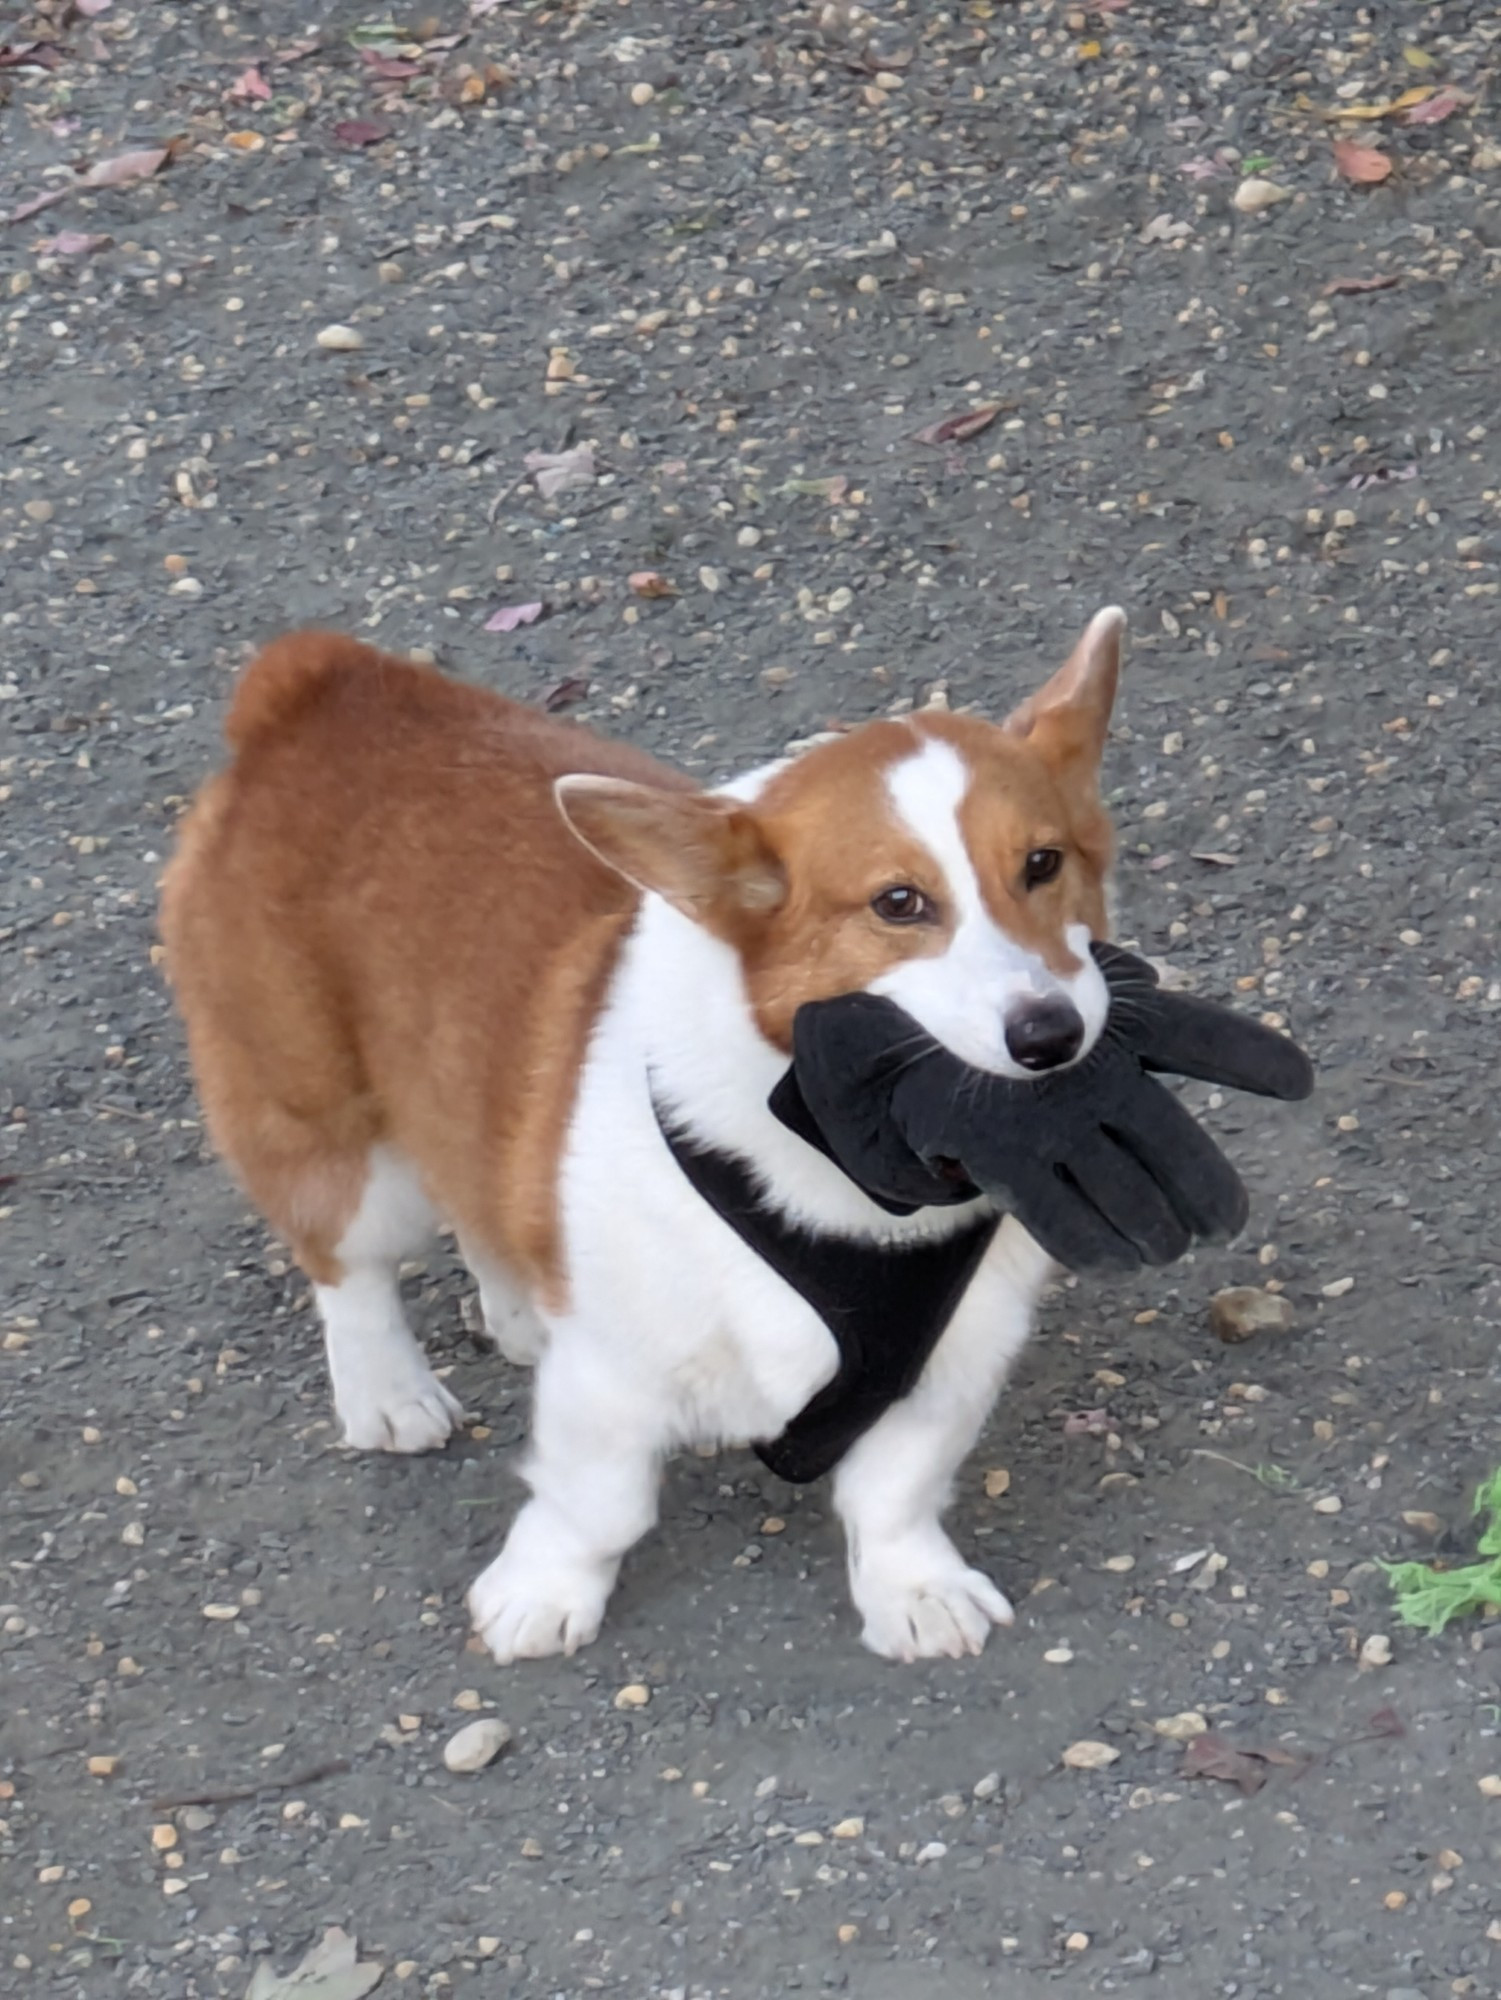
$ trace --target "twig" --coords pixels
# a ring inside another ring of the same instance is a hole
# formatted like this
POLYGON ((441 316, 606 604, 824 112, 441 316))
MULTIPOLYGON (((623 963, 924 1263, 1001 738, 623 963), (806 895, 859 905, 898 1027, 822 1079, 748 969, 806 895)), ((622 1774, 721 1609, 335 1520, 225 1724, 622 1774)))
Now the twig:
POLYGON ((213 1806, 250 1800, 264 1792, 294 1789, 349 1770, 349 1760, 339 1758, 322 1762, 282 1777, 267 1777, 253 1785, 206 1790, 201 1792, 157 1797, 150 1802, 150 1811, 167 1812, 191 1806, 213 1806))

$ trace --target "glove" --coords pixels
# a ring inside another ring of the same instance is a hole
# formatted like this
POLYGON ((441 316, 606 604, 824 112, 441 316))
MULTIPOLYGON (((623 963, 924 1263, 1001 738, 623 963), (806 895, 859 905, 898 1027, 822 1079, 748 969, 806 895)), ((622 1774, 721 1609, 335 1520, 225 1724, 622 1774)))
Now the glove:
POLYGON ((1313 1065, 1292 1041, 1220 1005, 1161 989, 1149 964, 1118 947, 1102 943, 1092 948, 1111 993, 1105 1029, 1087 1057, 1068 1068, 1018 1082, 966 1065, 940 1045, 893 1001, 861 992, 803 1006, 794 1019, 794 1061, 769 1100, 780 1120, 824 1152, 888 1213, 967 1201, 982 1193, 1019 1220, 1050 1255, 1070 1269, 1130 1269, 1173 1262, 1196 1241, 1223 1241, 1243 1227, 1249 1207, 1243 1184, 1217 1145, 1153 1072, 1171 1072, 1285 1101, 1304 1098, 1313 1090, 1313 1065))

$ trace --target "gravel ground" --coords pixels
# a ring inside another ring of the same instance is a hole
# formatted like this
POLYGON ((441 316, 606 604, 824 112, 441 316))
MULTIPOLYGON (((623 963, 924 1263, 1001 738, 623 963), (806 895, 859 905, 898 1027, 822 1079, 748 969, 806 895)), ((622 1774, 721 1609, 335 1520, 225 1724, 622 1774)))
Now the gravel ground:
POLYGON ((1487 5, 888 3, 872 13, 771 0, 455 5, 383 30, 374 0, 0 5, 0 215, 58 196, 0 228, 0 969, 0 1488, 0 1964, 5 1995, 242 1995, 259 1956, 287 1968, 334 1922, 387 1970, 381 1992, 721 1996, 1113 1993, 1138 1983, 1177 1997, 1501 1993, 1501 1715, 1501 1620, 1426 1639, 1394 1626, 1378 1556, 1470 1551, 1469 1495, 1497 1456, 1498 963, 1496 601, 1501 582, 1501 137, 1488 96, 1501 30, 1487 5), (510 1518, 526 1380, 474 1345, 458 1277, 440 1260, 411 1275, 414 1310, 482 1424, 440 1458, 354 1460, 336 1448, 305 1288, 205 1155, 177 1030, 152 963, 154 885, 176 812, 214 760, 225 691, 249 644, 296 620, 338 623, 615 729, 715 776, 824 725, 935 698, 1003 711, 1108 600, 1128 606, 1135 638, 1110 771, 1123 846, 1121 935, 1292 1027, 1322 1064, 1315 1103, 1211 1113, 1255 1190, 1244 1241, 1126 1287, 1065 1286, 959 1489, 957 1534, 1022 1606, 980 1661, 893 1670, 860 1651, 823 1491, 786 1489, 747 1456, 684 1462, 587 1655, 501 1672, 468 1648, 460 1595, 510 1518), (1296 1308, 1296 1330, 1227 1348, 1206 1325, 1217 1287, 1271 1281, 1296 1308), (1193 1712, 1254 1761, 1195 1777, 1161 1721, 1193 1712), (450 1775, 441 1745, 477 1711, 515 1731, 484 1774, 450 1775), (550 499, 525 457, 589 446, 550 499), (1093 1771, 1061 1762, 1081 1738, 1116 1753, 1093 1771))

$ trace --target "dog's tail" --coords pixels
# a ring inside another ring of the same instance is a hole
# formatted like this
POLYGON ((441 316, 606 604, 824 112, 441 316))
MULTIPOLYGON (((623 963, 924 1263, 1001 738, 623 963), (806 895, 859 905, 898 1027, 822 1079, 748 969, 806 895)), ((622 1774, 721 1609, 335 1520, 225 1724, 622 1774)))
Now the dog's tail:
POLYGON ((285 727, 329 690, 332 683, 354 674, 367 674, 385 664, 387 656, 353 638, 331 631, 312 629, 283 635, 262 648, 237 682, 225 724, 225 735, 232 749, 239 753, 256 740, 285 727))

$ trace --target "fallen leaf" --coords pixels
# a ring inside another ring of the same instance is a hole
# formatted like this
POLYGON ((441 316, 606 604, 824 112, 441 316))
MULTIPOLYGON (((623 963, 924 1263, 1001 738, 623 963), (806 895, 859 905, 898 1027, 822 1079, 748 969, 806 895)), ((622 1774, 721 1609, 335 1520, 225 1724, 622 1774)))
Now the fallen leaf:
POLYGON ((574 705, 586 699, 589 692, 590 684, 587 679, 577 676, 570 676, 555 684, 542 698, 542 708, 549 713, 555 713, 574 705))
POLYGON ((524 459, 525 468, 533 474, 539 492, 545 500, 570 489, 591 486, 597 474, 593 450, 589 445, 579 445, 561 453, 529 452, 524 459))
POLYGON ((1193 850, 1190 856, 1192 860, 1205 864, 1226 868, 1236 866, 1237 857, 1226 852, 1213 850, 1193 850))
POLYGON ((298 42, 290 43, 274 52, 270 60, 278 65, 291 65, 319 51, 321 44, 318 39, 308 39, 298 42))
POLYGON ((256 1966, 245 2000, 360 2000, 380 1981, 384 1968, 380 1962, 358 1960, 356 1940, 335 1925, 326 1929, 322 1939, 288 1975, 278 1975, 267 1960, 256 1966))
POLYGON ((406 80, 426 73, 421 62, 391 56, 378 49, 362 48, 360 52, 364 63, 373 74, 385 80, 406 80))
POLYGON ((1266 1784, 1268 1759, 1256 1752, 1239 1750, 1215 1732, 1207 1731, 1193 1739, 1186 1750, 1180 1774, 1184 1778, 1207 1778, 1236 1785, 1245 1797, 1253 1796, 1266 1784))
POLYGON ((1319 115, 1332 121, 1373 121, 1397 114, 1425 100, 1431 93, 1431 86, 1415 86, 1388 101, 1377 103, 1354 103, 1320 110, 1319 115))
POLYGON ((1395 287, 1400 283, 1401 273, 1394 273, 1364 278, 1333 279, 1323 286, 1322 295, 1328 297, 1373 292, 1395 287))
POLYGON ((266 143, 264 133, 251 129, 231 131, 226 134, 226 143, 237 150, 251 152, 263 149, 266 143))
POLYGON ((350 45, 358 49, 404 44, 409 40, 392 20, 358 25, 348 32, 347 39, 350 45))
POLYGON ((824 499, 835 505, 841 504, 849 487, 848 477, 841 475, 814 479, 798 478, 786 480, 778 490, 783 497, 814 497, 824 499))
POLYGON ((676 597, 678 593, 675 587, 662 573, 652 570, 632 572, 628 578, 628 586, 635 595, 647 599, 662 599, 676 597))
POLYGON ((1436 124, 1446 119, 1454 112, 1464 108, 1474 101, 1470 94, 1454 86, 1444 86, 1428 98, 1407 111, 1402 122, 1409 125, 1436 124))
POLYGON ((232 101, 269 101, 273 94, 271 87, 255 64, 244 70, 226 90, 225 96, 232 101))
POLYGON ((485 622, 483 628, 486 632, 511 632, 522 626, 535 623, 543 614, 545 607, 541 601, 498 608, 485 622))
POLYGON ((1347 179, 1356 184, 1377 184, 1387 179, 1391 173, 1393 164, 1390 158, 1377 150, 1351 140, 1337 139, 1333 145, 1334 162, 1339 172, 1347 179))
POLYGON ((1110 1427, 1108 1412, 1103 1408, 1066 1413, 1062 1428, 1064 1436, 1077 1436, 1084 1435, 1095 1437, 1107 1435, 1110 1427))
POLYGON ((1397 1739, 1406 1737, 1406 1726, 1399 1714, 1394 1708, 1388 1705, 1376 1710, 1369 1719, 1368 1728, 1369 1735, 1374 1738, 1397 1739))
POLYGON ((5 219, 9 224, 23 221, 64 199, 69 192, 69 188, 64 187, 47 191, 40 195, 28 198, 8 213, 5 219))
POLYGON ((1408 45, 1402 51, 1404 61, 1413 69, 1426 70, 1434 67, 1435 59, 1419 47, 1408 45))
POLYGON ((63 51, 58 45, 48 42, 32 42, 14 45, 6 44, 0 45, 0 69, 31 67, 54 71, 63 59, 63 51))
POLYGON ((1180 162, 1179 171, 1187 177, 1194 180, 1202 180, 1218 177, 1228 171, 1225 164, 1217 159, 1206 156, 1196 156, 1180 162))
POLYGON ((70 257, 87 255, 112 244, 113 238, 107 234, 95 234, 77 231, 63 231, 36 244, 37 254, 61 257, 70 257))
POLYGON ((337 122, 333 128, 333 135, 338 143, 354 148, 368 147, 380 143, 391 136, 391 127, 372 120, 353 119, 337 122))
POLYGON ((967 441, 989 428, 1001 412, 1002 404, 992 404, 954 414, 921 429, 915 435, 916 441, 927 444, 947 444, 967 441))
POLYGON ((169 147, 132 150, 97 162, 82 175, 77 185, 90 188, 126 185, 153 175, 169 159, 169 147))

